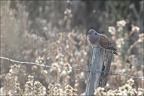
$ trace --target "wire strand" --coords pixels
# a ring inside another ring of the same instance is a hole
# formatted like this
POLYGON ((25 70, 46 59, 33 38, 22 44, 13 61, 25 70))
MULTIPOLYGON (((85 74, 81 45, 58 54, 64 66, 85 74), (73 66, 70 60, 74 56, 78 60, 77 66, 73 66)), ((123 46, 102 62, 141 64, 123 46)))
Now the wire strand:
MULTIPOLYGON (((140 77, 133 76, 126 74, 120 73, 108 72, 97 70, 93 72, 108 74, 109 75, 121 76, 124 76, 129 78, 138 79, 144 80, 144 76, 140 77)), ((25 64, 32 65, 43 66, 47 68, 51 68, 53 66, 48 65, 44 65, 32 62, 25 62, 19 61, 5 57, 0 57, 1 59, 10 61, 14 63, 25 64)), ((89 72, 91 71, 89 70, 77 68, 72 67, 72 70, 84 71, 89 72)))

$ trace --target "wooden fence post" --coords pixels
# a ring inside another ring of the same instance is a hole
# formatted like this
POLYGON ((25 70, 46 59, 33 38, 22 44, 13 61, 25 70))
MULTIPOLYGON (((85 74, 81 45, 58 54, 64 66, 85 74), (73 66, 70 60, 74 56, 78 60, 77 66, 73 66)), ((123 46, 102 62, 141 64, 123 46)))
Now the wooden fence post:
POLYGON ((90 66, 89 70, 90 68, 89 72, 90 70, 89 74, 86 87, 86 91, 85 92, 86 96, 93 95, 94 95, 95 89, 100 86, 100 87, 104 87, 106 85, 107 81, 108 73, 110 68, 111 62, 113 56, 112 51, 103 49, 104 48, 93 48, 92 57, 90 66))

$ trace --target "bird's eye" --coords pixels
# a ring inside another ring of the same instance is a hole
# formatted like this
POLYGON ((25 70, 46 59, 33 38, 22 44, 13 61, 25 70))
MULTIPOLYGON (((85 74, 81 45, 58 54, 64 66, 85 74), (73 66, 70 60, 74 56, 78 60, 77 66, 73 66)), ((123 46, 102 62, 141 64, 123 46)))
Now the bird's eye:
POLYGON ((97 33, 94 34, 97 35, 97 33))

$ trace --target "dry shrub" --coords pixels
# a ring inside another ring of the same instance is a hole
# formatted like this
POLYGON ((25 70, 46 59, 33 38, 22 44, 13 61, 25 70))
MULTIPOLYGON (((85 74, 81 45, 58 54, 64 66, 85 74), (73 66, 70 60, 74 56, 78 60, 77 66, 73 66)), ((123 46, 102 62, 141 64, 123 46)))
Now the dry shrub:
MULTIPOLYGON (((9 57, 10 58, 21 61, 28 61, 35 62, 40 64, 40 66, 27 64, 21 64, 11 65, 14 63, 1 59, 1 72, 0 76, 1 84, 1 95, 36 95, 40 96, 51 95, 59 95, 76 96, 82 94, 85 90, 86 83, 88 72, 86 71, 88 68, 90 58, 91 50, 86 41, 85 28, 82 30, 77 28, 70 31, 64 32, 57 28, 51 28, 51 24, 40 18, 37 20, 42 24, 47 24, 43 27, 43 31, 39 33, 44 33, 47 38, 47 40, 42 36, 37 35, 29 32, 29 27, 32 22, 28 18, 28 13, 24 10, 23 6, 18 3, 18 12, 9 8, 10 1, 5 2, 0 2, 4 5, 1 8, 1 56, 9 57), (51 66, 50 68, 46 68, 45 65, 51 66), (76 70, 80 68, 82 70, 76 70)), ((138 77, 142 77, 144 68, 143 63, 143 41, 144 35, 138 31, 142 30, 138 26, 132 25, 130 32, 125 28, 127 23, 124 19, 120 21, 117 21, 117 26, 110 26, 108 30, 118 50, 119 55, 114 57, 111 67, 111 72, 123 73, 134 76, 138 77), (129 43, 129 39, 137 38, 132 44, 129 43), (133 54, 133 47, 139 54, 133 54)), ((143 86, 144 84, 143 79, 130 79, 124 76, 117 76, 113 75, 109 76, 108 83, 106 88, 98 88, 95 94, 103 95, 107 94, 111 95, 115 94, 116 95, 130 95, 130 96, 143 94, 143 86)), ((71 17, 69 9, 66 10, 67 13, 65 18, 67 18, 67 28, 69 28, 70 19, 71 17)))

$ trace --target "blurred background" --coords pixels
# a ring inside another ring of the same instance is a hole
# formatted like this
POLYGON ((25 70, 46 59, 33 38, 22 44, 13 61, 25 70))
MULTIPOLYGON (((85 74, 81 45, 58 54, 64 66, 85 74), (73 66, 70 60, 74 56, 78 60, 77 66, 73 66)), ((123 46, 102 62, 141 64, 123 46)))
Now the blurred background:
MULTIPOLYGON (((80 95, 80 94, 84 93, 88 76, 88 72, 81 70, 72 70, 78 68, 87 70, 90 60, 92 50, 86 41, 86 37, 87 31, 91 28, 95 29, 98 32, 107 35, 111 40, 113 44, 118 50, 118 56, 114 56, 110 71, 113 72, 122 73, 138 77, 142 77, 144 70, 144 62, 143 64, 144 56, 143 43, 144 33, 144 0, 129 1, 131 0, 120 0, 116 1, 106 0, 60 0, 62 1, 54 0, 42 0, 37 1, 15 0, 2 0, 0 3, 0 15, 1 37, 0 41, 1 47, 1 56, 9 58, 20 61, 35 62, 41 64, 52 66, 51 68, 46 68, 42 66, 19 64, 14 65, 15 63, 5 60, 1 59, 0 77, 1 85, 0 84, 2 94, 26 94, 31 95, 38 94, 43 95, 47 94, 51 95, 66 94, 80 95), (42 87, 40 87, 41 92, 30 93, 34 90, 30 89, 37 85, 42 87)), ((113 76, 109 75, 108 82, 104 92, 107 92, 111 90, 119 89, 126 84, 130 84, 126 81, 131 79, 123 76, 122 76, 113 76)), ((134 80, 131 85, 132 92, 144 92, 144 79, 140 79, 130 78, 134 80)))

